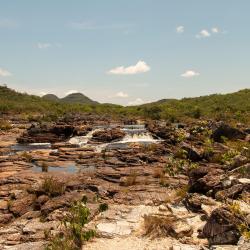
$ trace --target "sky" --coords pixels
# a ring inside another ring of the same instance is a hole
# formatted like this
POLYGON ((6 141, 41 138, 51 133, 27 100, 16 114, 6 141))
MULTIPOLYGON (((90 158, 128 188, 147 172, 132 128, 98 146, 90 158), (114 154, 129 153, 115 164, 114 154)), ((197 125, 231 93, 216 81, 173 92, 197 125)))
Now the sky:
POLYGON ((53 93, 61 97, 69 93, 80 92, 97 101, 127 105, 134 105, 166 98, 176 98, 200 96, 215 93, 227 93, 250 87, 250 14, 250 0, 244 0, 99 0, 21 0, 0 0, 0 84, 4 84, 19 91, 40 95, 48 93, 53 93))

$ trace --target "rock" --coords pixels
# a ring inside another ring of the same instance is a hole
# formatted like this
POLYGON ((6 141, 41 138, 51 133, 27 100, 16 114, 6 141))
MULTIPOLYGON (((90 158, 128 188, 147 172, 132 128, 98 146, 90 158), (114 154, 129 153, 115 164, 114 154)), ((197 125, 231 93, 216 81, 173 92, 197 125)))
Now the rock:
POLYGON ((46 244, 47 243, 43 241, 40 241, 36 242, 31 242, 19 244, 6 248, 9 250, 40 250, 45 248, 46 244))
POLYGON ((109 129, 97 131, 93 134, 93 136, 91 140, 101 142, 107 143, 112 141, 115 140, 123 138, 125 136, 125 132, 124 132, 118 128, 113 128, 115 129, 109 129))
POLYGON ((118 235, 122 236, 131 234, 131 231, 129 223, 125 221, 118 221, 114 223, 99 223, 97 226, 97 228, 99 232, 102 236, 109 237, 115 237, 113 236, 118 235))
POLYGON ((211 213, 207 213, 216 206, 218 205, 217 202, 213 200, 213 199, 203 195, 201 195, 197 193, 188 193, 185 198, 184 203, 188 209, 194 212, 202 212, 206 214, 206 215, 211 213))
POLYGON ((12 214, 0 214, 0 226, 2 224, 6 224, 12 220, 14 218, 12 214))
POLYGON ((39 196, 36 200, 34 204, 34 208, 36 209, 40 209, 42 205, 48 201, 49 199, 50 198, 46 195, 43 195, 39 196))
POLYGON ((233 160, 232 164, 230 164, 230 169, 236 168, 241 166, 249 162, 249 160, 246 156, 238 155, 234 157, 233 160))
POLYGON ((208 166, 206 167, 199 167, 190 171, 189 175, 190 181, 189 180, 190 187, 189 191, 192 193, 195 192, 205 194, 211 190, 213 195, 223 187, 222 181, 223 179, 222 174, 225 172, 221 169, 211 168, 208 166))
POLYGON ((175 223, 174 224, 172 228, 173 230, 173 236, 178 239, 187 236, 185 237, 189 237, 193 234, 193 230, 192 228, 188 223, 183 220, 179 220, 175 223))
POLYGON ((69 207, 74 201, 81 200, 82 196, 83 195, 75 191, 67 193, 66 194, 49 200, 41 207, 41 211, 43 215, 47 215, 51 212, 59 208, 65 207, 69 207))
POLYGON ((57 229, 60 224, 60 222, 51 221, 49 222, 42 223, 39 218, 36 218, 27 223, 25 226, 22 230, 23 233, 26 234, 34 234, 38 231, 53 230, 57 229))
POLYGON ((32 207, 31 207, 35 199, 35 195, 30 194, 20 199, 16 200, 13 201, 10 205, 10 206, 9 210, 16 216, 20 216, 28 212, 28 211, 32 210, 32 207))
POLYGON ((213 130, 211 137, 214 141, 219 142, 223 142, 223 141, 222 137, 225 137, 229 139, 245 139, 246 135, 247 134, 243 132, 238 129, 231 127, 228 125, 224 123, 219 123, 217 127, 213 130))
POLYGON ((237 180, 239 181, 238 182, 242 184, 250 184, 250 179, 248 178, 241 178, 237 180))
POLYGON ((168 249, 171 250, 200 250, 200 247, 198 246, 187 245, 185 244, 186 245, 182 244, 173 244, 175 245, 171 245, 173 246, 168 249))
POLYGON ((227 198, 236 199, 238 198, 244 189, 244 185, 240 184, 236 184, 238 185, 235 185, 227 189, 220 191, 219 191, 215 194, 215 198, 218 200, 226 200, 227 198))
POLYGON ((74 126, 63 124, 55 124, 47 123, 49 124, 37 125, 31 125, 31 126, 27 131, 23 133, 23 135, 17 139, 18 143, 46 143, 50 142, 51 143, 60 142, 65 140, 69 138, 76 133, 75 130, 74 126))
POLYGON ((200 161, 202 158, 202 153, 197 150, 199 149, 194 148, 196 147, 191 146, 186 143, 182 143, 181 145, 181 149, 186 151, 187 153, 187 158, 193 161, 200 161))
POLYGON ((229 209, 224 207, 221 207, 214 210, 208 220, 203 229, 203 234, 208 240, 210 245, 218 245, 237 244, 238 241, 240 237, 240 233, 237 226, 244 222, 243 217, 242 219, 240 215, 232 214, 232 213, 229 209))
POLYGON ((8 202, 4 200, 0 200, 0 210, 7 210, 8 208, 8 202))

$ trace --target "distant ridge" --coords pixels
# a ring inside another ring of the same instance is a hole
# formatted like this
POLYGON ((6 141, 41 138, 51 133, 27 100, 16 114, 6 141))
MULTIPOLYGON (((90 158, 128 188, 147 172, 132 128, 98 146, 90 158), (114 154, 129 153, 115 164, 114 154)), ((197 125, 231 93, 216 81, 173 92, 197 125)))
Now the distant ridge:
POLYGON ((47 94, 41 97, 44 99, 50 101, 59 101, 60 100, 56 95, 52 94, 47 94))
POLYGON ((98 104, 98 102, 94 101, 83 94, 81 93, 72 93, 62 98, 58 98, 56 95, 52 94, 47 94, 42 97, 43 99, 51 101, 55 101, 67 103, 72 103, 89 104, 98 104))

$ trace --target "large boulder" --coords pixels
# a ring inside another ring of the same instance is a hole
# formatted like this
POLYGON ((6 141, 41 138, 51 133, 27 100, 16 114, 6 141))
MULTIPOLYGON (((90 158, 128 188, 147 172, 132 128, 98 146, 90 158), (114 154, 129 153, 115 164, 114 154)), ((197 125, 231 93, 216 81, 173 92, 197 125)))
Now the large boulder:
POLYGON ((246 135, 246 133, 245 133, 240 130, 236 128, 234 128, 224 123, 219 123, 219 124, 213 131, 211 137, 214 141, 219 142, 223 142, 223 137, 225 137, 229 139, 245 139, 246 135))
POLYGON ((203 236, 205 236, 208 240, 210 245, 220 245, 237 244, 241 235, 239 231, 238 226, 242 224, 244 221, 242 217, 239 214, 233 213, 227 208, 225 207, 222 207, 215 209, 208 220, 203 229, 203 236))
POLYGON ((188 159, 192 160, 193 161, 200 161, 202 158, 202 153, 196 148, 188 144, 183 142, 182 144, 181 142, 181 149, 186 151, 187 153, 186 155, 188 159))
POLYGON ((116 140, 121 139, 125 136, 125 132, 119 129, 120 128, 115 128, 113 129, 108 129, 97 131, 93 134, 92 139, 94 141, 107 143, 116 140))
POLYGON ((190 171, 189 176, 189 184, 190 186, 189 191, 192 193, 197 192, 195 193, 200 193, 205 194, 210 191, 214 194, 223 188, 223 183, 222 183, 224 171, 221 169, 216 167, 217 165, 208 166, 210 165, 206 166, 202 166, 197 168, 190 171))
POLYGON ((52 143, 64 141, 69 138, 77 132, 74 126, 63 124, 55 124, 47 123, 49 124, 37 125, 32 124, 30 128, 20 136, 17 140, 20 143, 52 143))
POLYGON ((32 206, 35 200, 35 195, 31 194, 28 194, 28 195, 12 202, 11 201, 9 209, 14 215, 15 216, 21 216, 28 212, 29 210, 30 212, 33 208, 32 206))

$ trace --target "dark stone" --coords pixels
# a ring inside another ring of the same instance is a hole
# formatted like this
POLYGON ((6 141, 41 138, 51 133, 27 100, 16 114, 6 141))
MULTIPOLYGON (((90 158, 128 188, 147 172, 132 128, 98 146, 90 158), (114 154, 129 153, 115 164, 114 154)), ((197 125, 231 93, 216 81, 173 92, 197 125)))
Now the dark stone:
POLYGON ((243 218, 242 219, 240 215, 233 214, 228 208, 221 207, 214 210, 208 220, 203 229, 203 234, 208 240, 210 245, 218 245, 237 244, 238 241, 241 235, 238 229, 238 226, 244 221, 243 218))
POLYGON ((212 133, 211 137, 214 141, 219 142, 223 142, 222 136, 223 137, 225 137, 229 139, 245 139, 246 135, 247 134, 243 132, 238 129, 232 127, 226 124, 222 123, 220 123, 219 126, 216 127, 212 133))

